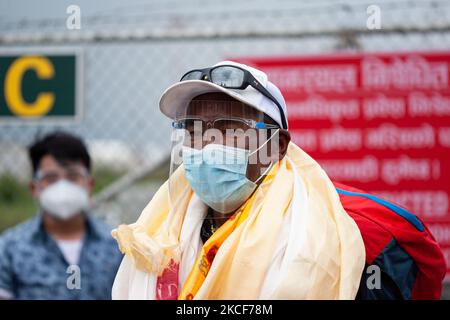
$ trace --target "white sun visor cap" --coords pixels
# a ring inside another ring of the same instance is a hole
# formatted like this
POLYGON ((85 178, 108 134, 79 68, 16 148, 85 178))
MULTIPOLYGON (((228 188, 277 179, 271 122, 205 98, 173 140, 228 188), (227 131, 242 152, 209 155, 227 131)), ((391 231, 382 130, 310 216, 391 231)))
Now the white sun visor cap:
MULTIPOLYGON (((229 89, 204 80, 188 80, 176 83, 165 90, 160 99, 159 105, 161 112, 170 118, 175 119, 176 115, 183 113, 192 99, 202 94, 216 92, 222 92, 237 100, 242 102, 264 113, 278 123, 281 128, 283 127, 280 113, 277 105, 271 100, 249 85, 246 89, 242 90, 236 89, 229 89)), ((280 91, 272 82, 268 81, 268 77, 264 72, 246 65, 230 61, 223 61, 214 65, 214 67, 222 65, 231 65, 239 67, 250 72, 266 89, 277 101, 281 106, 287 121, 287 113, 285 101, 280 91)))

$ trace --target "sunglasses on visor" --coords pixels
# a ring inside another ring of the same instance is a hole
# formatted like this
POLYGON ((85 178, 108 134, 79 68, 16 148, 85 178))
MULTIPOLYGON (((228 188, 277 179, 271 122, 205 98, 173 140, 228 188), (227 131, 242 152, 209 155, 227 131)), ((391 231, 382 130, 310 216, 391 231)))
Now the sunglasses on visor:
POLYGON ((201 80, 208 81, 228 89, 237 89, 242 90, 246 89, 249 85, 271 100, 278 107, 281 117, 282 125, 283 129, 287 129, 287 124, 283 110, 280 104, 260 82, 248 71, 239 67, 230 65, 223 65, 209 68, 192 70, 183 75, 180 81, 195 80, 201 80))

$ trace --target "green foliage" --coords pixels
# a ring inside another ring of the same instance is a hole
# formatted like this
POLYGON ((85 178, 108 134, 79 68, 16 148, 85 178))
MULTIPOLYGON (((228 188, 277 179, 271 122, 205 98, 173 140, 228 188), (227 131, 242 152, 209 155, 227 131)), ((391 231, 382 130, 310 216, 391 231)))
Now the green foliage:
POLYGON ((28 185, 21 183, 14 178, 8 175, 0 176, 0 232, 14 225, 31 217, 37 211, 37 206, 30 192, 28 185))

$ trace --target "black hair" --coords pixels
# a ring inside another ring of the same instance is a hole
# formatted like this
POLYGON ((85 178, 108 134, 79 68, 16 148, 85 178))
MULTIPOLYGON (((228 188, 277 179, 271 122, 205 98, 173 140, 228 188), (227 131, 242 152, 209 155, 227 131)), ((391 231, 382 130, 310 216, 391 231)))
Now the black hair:
POLYGON ((67 162, 81 162, 90 173, 91 167, 91 159, 87 149, 83 141, 78 137, 62 131, 58 131, 49 134, 40 139, 38 138, 28 149, 30 159, 32 164, 33 174, 35 174, 39 168, 40 162, 43 157, 47 155, 53 156, 57 161, 62 163, 67 162))

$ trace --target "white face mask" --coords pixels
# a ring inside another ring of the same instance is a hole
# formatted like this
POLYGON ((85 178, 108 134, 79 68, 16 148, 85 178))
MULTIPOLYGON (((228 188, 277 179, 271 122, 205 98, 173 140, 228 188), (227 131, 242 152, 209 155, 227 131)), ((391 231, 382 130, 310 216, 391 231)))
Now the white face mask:
POLYGON ((67 220, 83 210, 87 209, 89 206, 89 195, 86 189, 76 184, 66 180, 61 180, 45 188, 39 195, 39 201, 41 208, 53 216, 63 220, 67 220))

